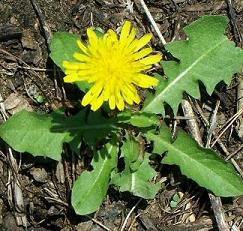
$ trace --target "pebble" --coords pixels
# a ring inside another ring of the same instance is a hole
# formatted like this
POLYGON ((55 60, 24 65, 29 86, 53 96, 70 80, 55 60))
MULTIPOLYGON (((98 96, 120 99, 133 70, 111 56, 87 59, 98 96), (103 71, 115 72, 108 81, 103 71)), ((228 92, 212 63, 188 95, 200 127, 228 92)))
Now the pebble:
POLYGON ((30 173, 34 179, 36 181, 42 183, 46 183, 47 181, 48 175, 45 169, 43 168, 37 168, 33 167, 30 171, 30 173))

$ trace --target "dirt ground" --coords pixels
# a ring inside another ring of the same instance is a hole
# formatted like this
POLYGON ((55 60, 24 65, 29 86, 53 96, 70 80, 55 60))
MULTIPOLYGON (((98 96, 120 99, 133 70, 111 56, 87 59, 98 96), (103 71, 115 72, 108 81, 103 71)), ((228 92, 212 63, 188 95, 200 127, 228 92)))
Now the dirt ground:
MULTIPOLYGON (((73 230, 81 231, 122 230, 219 230, 207 191, 201 188, 191 181, 179 175, 171 174, 179 171, 175 168, 162 168, 160 179, 166 178, 164 186, 154 200, 147 201, 110 189, 106 199, 98 212, 92 215, 83 217, 75 215, 70 204, 70 194, 72 185, 78 174, 84 167, 85 161, 73 155, 64 147, 63 158, 60 163, 35 157, 25 154, 16 153, 0 141, 0 230, 11 231, 31 230, 35 231, 56 230, 68 231, 73 230), (171 199, 176 192, 182 198, 175 208, 171 207, 171 199)), ((25 109, 47 113, 63 106, 73 107, 79 95, 78 90, 63 84, 62 74, 57 72, 52 61, 48 58, 50 38, 55 31, 65 31, 81 34, 84 38, 87 27, 91 26, 100 27, 105 30, 119 27, 125 19, 131 20, 141 34, 152 31, 154 35, 151 45, 158 50, 162 50, 162 45, 151 27, 143 8, 139 0, 12 0, 0 0, 0 99, 4 104, 8 117, 20 110, 25 109)), ((227 33, 228 37, 242 48, 243 24, 243 0, 228 1, 190 0, 147 0, 146 4, 166 41, 185 39, 182 28, 203 15, 227 15, 231 21, 227 33)), ((213 113, 216 103, 220 101, 220 106, 217 114, 218 126, 215 131, 217 136, 220 132, 220 128, 237 112, 237 88, 241 76, 236 74, 229 88, 223 84, 219 84, 211 97, 204 95, 200 101, 193 101, 202 133, 206 128, 199 116, 201 112, 207 119, 213 113)), ((222 135, 220 144, 215 145, 214 149, 224 158, 229 155, 242 173, 243 167, 242 141, 237 134, 237 121, 222 135)), ((243 230, 243 197, 222 199, 225 219, 231 230, 243 230)), ((188 130, 185 122, 178 120, 176 125, 188 130)), ((0 114, 0 123, 4 122, 4 116, 0 114)))

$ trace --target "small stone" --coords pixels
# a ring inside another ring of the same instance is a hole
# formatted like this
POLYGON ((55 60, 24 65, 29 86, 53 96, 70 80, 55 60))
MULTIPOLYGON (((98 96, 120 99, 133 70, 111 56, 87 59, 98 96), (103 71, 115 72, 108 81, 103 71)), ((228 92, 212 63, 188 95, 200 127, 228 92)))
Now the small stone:
POLYGON ((48 175, 45 169, 43 168, 37 168, 33 167, 30 171, 30 173, 34 179, 36 181, 42 183, 46 183, 47 181, 48 175))
POLYGON ((60 214, 60 210, 55 207, 56 206, 51 206, 48 210, 47 214, 49 215, 47 216, 56 216, 60 214))
POLYGON ((25 48, 35 50, 37 49, 38 45, 37 41, 34 38, 34 33, 32 31, 28 30, 24 30, 23 33, 21 40, 21 41, 23 48, 25 48))
POLYGON ((71 231, 73 229, 71 227, 67 226, 66 226, 59 231, 71 231))
POLYGON ((76 227, 75 231, 76 230, 77 231, 90 231, 93 223, 92 221, 87 221, 85 222, 79 223, 76 227))
POLYGON ((14 216, 9 212, 3 219, 3 227, 2 225, 1 230, 8 231, 24 231, 24 228, 22 227, 18 227, 14 216))
POLYGON ((5 109, 12 115, 20 111, 25 110, 29 111, 33 111, 32 107, 30 106, 29 102, 20 95, 17 93, 13 93, 8 96, 8 97, 4 102, 5 109))

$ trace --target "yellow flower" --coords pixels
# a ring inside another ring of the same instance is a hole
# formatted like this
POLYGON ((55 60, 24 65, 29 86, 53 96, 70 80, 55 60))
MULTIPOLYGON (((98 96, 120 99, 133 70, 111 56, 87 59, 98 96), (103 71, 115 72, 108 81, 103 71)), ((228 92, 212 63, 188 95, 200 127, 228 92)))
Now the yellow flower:
POLYGON ((161 54, 151 55, 152 49, 148 47, 147 48, 143 48, 152 38, 152 34, 146 34, 139 39, 136 38, 136 31, 129 21, 126 21, 122 27, 119 39, 115 32, 111 29, 106 32, 103 37, 98 37, 91 27, 87 29, 88 43, 86 47, 80 40, 76 41, 81 51, 80 53, 77 52, 72 56, 78 61, 74 62, 63 61, 63 66, 65 69, 65 74, 64 81, 70 83, 80 81, 86 81, 93 84, 92 86, 83 98, 81 102, 83 106, 90 104, 93 111, 95 111, 100 108, 105 101, 108 101, 110 109, 114 109, 117 107, 120 111, 124 110, 125 102, 130 105, 137 104, 140 102, 140 98, 137 92, 136 85, 142 88, 149 88, 158 84, 158 80, 155 78, 147 75, 143 72, 151 68, 153 63, 154 64, 161 60, 161 54))

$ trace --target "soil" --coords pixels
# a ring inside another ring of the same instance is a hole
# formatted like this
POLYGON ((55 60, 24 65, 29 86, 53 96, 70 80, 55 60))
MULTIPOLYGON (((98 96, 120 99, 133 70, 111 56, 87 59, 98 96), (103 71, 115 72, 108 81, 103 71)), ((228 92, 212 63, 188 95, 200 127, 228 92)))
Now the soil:
MULTIPOLYGON (((63 159, 60 163, 17 153, 10 149, 2 141, 0 148, 0 230, 10 231, 17 230, 25 230, 42 231, 49 230, 76 231, 121 230, 127 216, 133 207, 133 210, 128 219, 124 230, 219 230, 207 191, 179 174, 177 168, 164 168, 160 180, 166 179, 164 186, 154 200, 147 201, 110 189, 106 199, 99 211, 89 216, 76 216, 70 204, 70 194, 72 185, 77 175, 84 167, 84 161, 71 155, 64 149, 63 159), (181 199, 175 208, 170 207, 171 198, 177 193, 181 199), (16 171, 17 175, 13 175, 13 164, 18 167, 16 171), (16 191, 22 191, 19 195, 16 191)), ((37 111, 41 113, 48 113, 63 106, 75 107, 73 102, 78 99, 77 89, 64 85, 61 73, 55 72, 56 68, 49 58, 49 44, 52 34, 57 31, 66 31, 79 34, 85 38, 86 29, 90 26, 99 27, 105 30, 110 28, 117 29, 125 19, 131 20, 141 34, 151 31, 154 35, 151 45, 158 50, 162 50, 162 45, 153 30, 141 5, 139 0, 130 1, 118 0, 1 0, 0 5, 0 102, 4 103, 7 115, 0 114, 0 124, 6 118, 23 109, 37 111)), ((231 19, 226 35, 240 47, 243 45, 242 39, 243 31, 243 4, 241 0, 230 1, 188 0, 147 0, 146 3, 162 34, 167 42, 185 38, 182 28, 203 15, 226 15, 231 19)), ((235 75, 231 85, 227 87, 223 83, 219 84, 211 97, 205 94, 200 101, 193 101, 194 109, 203 135, 206 128, 200 118, 199 107, 207 119, 212 115, 217 101, 221 101, 217 116, 218 125, 215 131, 217 136, 221 132, 220 128, 237 112, 237 89, 240 79, 240 75, 235 75)), ((224 158, 229 154, 235 154, 231 157, 235 162, 241 172, 243 168, 242 141, 237 134, 237 121, 230 126, 221 138, 222 145, 217 145, 213 148, 224 158)), ((225 220, 232 230, 243 230, 243 197, 222 199, 223 208, 225 212, 225 220)), ((178 120, 172 120, 168 123, 175 124, 188 130, 185 122, 178 120)))

